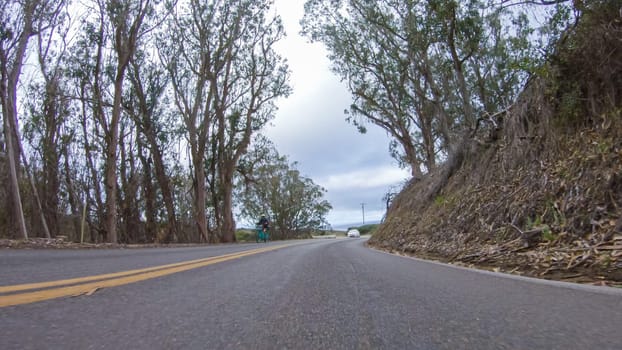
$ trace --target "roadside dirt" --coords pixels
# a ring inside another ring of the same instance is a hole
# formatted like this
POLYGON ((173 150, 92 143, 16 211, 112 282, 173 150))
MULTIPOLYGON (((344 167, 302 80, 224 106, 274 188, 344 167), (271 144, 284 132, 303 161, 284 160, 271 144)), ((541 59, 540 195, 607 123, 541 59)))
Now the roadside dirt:
POLYGON ((201 244, 127 244, 97 243, 77 243, 68 241, 63 237, 49 239, 43 238, 32 238, 24 240, 0 239, 0 249, 124 249, 147 248, 185 247, 197 246, 201 246, 201 244))
POLYGON ((622 32, 622 22, 616 12, 604 11, 589 12, 559 48, 556 56, 543 70, 548 73, 533 77, 516 102, 491 125, 499 125, 477 130, 449 156, 445 164, 431 171, 423 179, 407 184, 391 205, 385 220, 368 243, 374 247, 392 252, 456 264, 543 278, 595 284, 622 285, 622 46, 619 39, 622 32))

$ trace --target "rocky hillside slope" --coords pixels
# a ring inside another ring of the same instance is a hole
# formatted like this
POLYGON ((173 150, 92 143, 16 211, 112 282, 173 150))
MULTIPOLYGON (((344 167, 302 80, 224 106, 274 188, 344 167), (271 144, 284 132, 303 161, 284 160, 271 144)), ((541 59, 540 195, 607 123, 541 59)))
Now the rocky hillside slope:
POLYGON ((378 248, 460 264, 470 265, 546 278, 613 284, 622 282, 622 16, 613 2, 584 12, 577 26, 560 42, 558 51, 541 73, 531 79, 518 100, 500 118, 496 129, 480 130, 475 137, 469 137, 443 166, 428 174, 425 179, 408 185, 393 202, 384 222, 368 243, 378 248))

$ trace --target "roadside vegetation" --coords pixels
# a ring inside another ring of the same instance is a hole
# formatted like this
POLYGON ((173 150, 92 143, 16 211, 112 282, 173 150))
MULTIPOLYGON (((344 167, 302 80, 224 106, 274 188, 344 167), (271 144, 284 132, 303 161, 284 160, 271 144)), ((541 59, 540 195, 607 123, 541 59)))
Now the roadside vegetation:
POLYGON ((350 230, 351 229, 357 229, 360 233, 362 235, 370 235, 372 234, 378 229, 379 225, 377 224, 366 224, 368 225, 364 225, 355 227, 349 227, 346 231, 346 232, 350 230))
POLYGON ((455 263, 548 278, 616 284, 622 282, 622 178, 622 41, 622 1, 377 1, 310 1, 302 27, 310 39, 324 43, 329 50, 335 73, 348 82, 354 101, 346 117, 363 132, 370 125, 382 127, 393 137, 392 154, 414 177, 392 201, 386 218, 368 243, 374 247, 455 263))
POLYGON ((296 172, 294 163, 279 155, 271 143, 259 134, 275 115, 275 101, 291 94, 290 73, 286 60, 275 51, 275 45, 286 36, 279 16, 274 13, 272 0, 211 1, 199 0, 85 0, 0 0, 0 99, 3 123, 0 127, 0 238, 22 239, 67 237, 66 241, 90 243, 212 243, 236 241, 236 214, 241 212, 253 221, 259 212, 270 216, 279 235, 284 237, 298 231, 321 226, 331 205, 323 200, 324 190, 296 172), (289 191, 301 196, 295 204, 289 198, 285 208, 263 203, 259 209, 250 205, 289 191))
POLYGON ((325 218, 332 207, 324 198, 326 190, 298 172, 296 162, 290 163, 287 157, 280 155, 265 138, 262 143, 255 142, 255 148, 251 150, 239 166, 246 175, 237 187, 236 195, 238 199, 241 216, 245 217, 251 226, 263 215, 270 219, 271 235, 273 239, 290 239, 306 237, 310 237, 311 232, 319 231, 328 224, 325 218), (251 163, 251 159, 256 160, 251 163))
POLYGON ((614 10, 622 5, 609 2, 596 4, 583 10, 576 24, 569 28, 549 61, 531 78, 515 103, 507 111, 494 134, 469 143, 461 155, 459 164, 445 164, 431 172, 421 181, 412 181, 395 200, 385 222, 370 244, 386 249, 438 259, 445 261, 546 278, 619 285, 622 281, 622 191, 620 175, 622 171, 622 44, 619 39, 622 32, 622 18, 614 10))
MULTIPOLYGON (((498 0, 306 0, 301 32, 310 40, 326 45, 334 73, 346 83, 353 97, 344 117, 363 134, 369 127, 381 127, 391 138, 390 155, 413 176, 398 195, 386 195, 389 209, 382 224, 357 227, 361 234, 371 234, 370 246, 460 264, 547 278, 620 284, 622 278, 622 0, 498 0)), ((273 239, 305 238, 324 233, 330 204, 324 198, 325 190, 306 177, 259 132, 274 116, 276 100, 290 95, 288 63, 274 49, 285 33, 271 0, 209 1, 30 0, 26 1, 0 0, 0 102, 3 106, 0 145, 0 247, 111 247, 121 244, 253 242, 255 232, 235 227, 251 227, 262 213, 271 219, 273 239)))
POLYGON ((239 242, 255 242, 256 238, 256 231, 251 229, 237 229, 236 232, 236 241, 239 242))

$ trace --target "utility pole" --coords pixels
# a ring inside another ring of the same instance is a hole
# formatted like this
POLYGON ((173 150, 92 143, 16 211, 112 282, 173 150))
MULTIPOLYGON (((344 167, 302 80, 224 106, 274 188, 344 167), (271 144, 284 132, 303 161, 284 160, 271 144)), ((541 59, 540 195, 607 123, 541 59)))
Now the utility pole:
POLYGON ((361 203, 362 209, 363 222, 362 223, 364 226, 365 222, 365 203, 361 203))

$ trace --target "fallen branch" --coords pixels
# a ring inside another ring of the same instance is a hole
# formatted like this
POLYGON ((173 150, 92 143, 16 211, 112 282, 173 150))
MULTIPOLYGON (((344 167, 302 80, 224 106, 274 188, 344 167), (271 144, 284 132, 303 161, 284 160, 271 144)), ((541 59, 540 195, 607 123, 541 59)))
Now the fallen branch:
POLYGON ((511 223, 509 225, 513 228, 520 234, 521 238, 525 243, 528 247, 532 245, 536 239, 537 238, 541 235, 544 230, 544 228, 536 228, 531 230, 525 231, 523 231, 515 225, 511 223))

